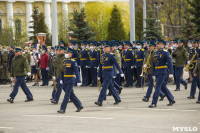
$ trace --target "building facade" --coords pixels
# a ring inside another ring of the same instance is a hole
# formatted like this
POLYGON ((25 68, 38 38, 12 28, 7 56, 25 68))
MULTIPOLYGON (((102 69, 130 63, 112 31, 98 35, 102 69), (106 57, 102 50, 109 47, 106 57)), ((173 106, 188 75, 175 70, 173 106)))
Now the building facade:
MULTIPOLYGON (((45 18, 45 22, 48 27, 50 33, 51 31, 52 20, 51 4, 51 0, 0 0, 0 29, 2 29, 5 27, 13 27, 16 31, 17 32, 26 32, 29 37, 31 35, 29 34, 30 28, 29 29, 30 23, 28 22, 32 21, 32 17, 31 17, 34 5, 35 6, 37 6, 39 10, 39 12, 44 14, 45 18)), ((99 0, 57 0, 57 4, 58 20, 59 18, 63 13, 67 15, 75 9, 79 10, 80 8, 84 6, 85 3, 90 2, 94 2, 99 0)))

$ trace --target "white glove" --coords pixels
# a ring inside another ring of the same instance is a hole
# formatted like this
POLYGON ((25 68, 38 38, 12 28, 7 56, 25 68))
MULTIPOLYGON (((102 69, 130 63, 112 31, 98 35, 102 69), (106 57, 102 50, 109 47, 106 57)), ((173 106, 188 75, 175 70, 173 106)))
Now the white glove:
POLYGON ((173 75, 171 74, 169 74, 169 78, 172 79, 173 77, 173 75))
POLYGON ((98 80, 100 80, 100 77, 98 77, 98 80))
POLYGON ((157 78, 154 76, 152 76, 153 80, 155 80, 157 78))
POLYGON ((144 64, 144 68, 148 67, 146 66, 148 65, 144 64))
POLYGON ((116 73, 119 74, 119 71, 117 69, 116 73))
POLYGON ((135 68, 133 67, 135 66, 131 66, 131 69, 135 68))
POLYGON ((13 81, 15 79, 12 77, 10 77, 10 80, 13 81))
POLYGON ((124 74, 120 74, 121 77, 124 77, 124 74))
POLYGON ((116 76, 113 76, 113 78, 116 78, 116 76))
POLYGON ((86 68, 89 68, 87 65, 86 68))
POLYGON ((190 64, 190 61, 188 61, 187 64, 190 64))
POLYGON ((51 77, 55 80, 56 80, 56 77, 55 76, 51 77))
POLYGON ((60 84, 63 84, 63 82, 64 81, 60 80, 60 84))
POLYGON ((80 87, 81 85, 81 83, 77 83, 77 86, 80 87))
POLYGON ((30 76, 31 74, 31 72, 29 72, 28 71, 27 76, 30 76))
POLYGON ((47 67, 46 70, 49 70, 49 67, 47 67))

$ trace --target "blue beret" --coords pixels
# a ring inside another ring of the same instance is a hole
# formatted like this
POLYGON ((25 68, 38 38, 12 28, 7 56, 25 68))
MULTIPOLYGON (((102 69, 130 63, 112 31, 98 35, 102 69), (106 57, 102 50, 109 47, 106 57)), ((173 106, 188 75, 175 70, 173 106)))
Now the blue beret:
POLYGON ((16 48, 12 45, 12 46, 9 47, 13 49, 14 49, 16 48))
POLYGON ((57 50, 65 50, 65 47, 61 46, 57 46, 57 50))
POLYGON ((159 40, 158 38, 157 43, 161 43, 165 45, 166 45, 165 41, 164 41, 160 39, 159 40))
POLYGON ((16 52, 22 51, 22 48, 18 47, 16 47, 15 49, 15 53, 16 52))
POLYGON ((50 48, 53 50, 55 50, 55 48, 53 47, 50 48))
POLYGON ((44 45, 43 44, 42 49, 43 49, 47 51, 47 47, 44 45))
POLYGON ((178 40, 178 43, 184 43, 184 41, 182 40, 178 40))
POLYGON ((141 41, 137 41, 136 44, 139 45, 143 45, 143 42, 141 41))
POLYGON ((66 45, 64 41, 63 42, 62 40, 58 43, 61 44, 59 43, 64 44, 64 47, 66 45))
POLYGON ((150 41, 148 42, 149 46, 154 46, 155 48, 156 44, 153 42, 155 41, 150 41))

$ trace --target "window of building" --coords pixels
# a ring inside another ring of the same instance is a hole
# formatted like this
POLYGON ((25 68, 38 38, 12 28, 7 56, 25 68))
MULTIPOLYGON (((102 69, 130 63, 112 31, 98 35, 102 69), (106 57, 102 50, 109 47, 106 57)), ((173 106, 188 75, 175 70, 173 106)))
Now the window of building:
POLYGON ((21 19, 15 19, 15 28, 16 34, 21 34, 22 32, 22 23, 21 19))

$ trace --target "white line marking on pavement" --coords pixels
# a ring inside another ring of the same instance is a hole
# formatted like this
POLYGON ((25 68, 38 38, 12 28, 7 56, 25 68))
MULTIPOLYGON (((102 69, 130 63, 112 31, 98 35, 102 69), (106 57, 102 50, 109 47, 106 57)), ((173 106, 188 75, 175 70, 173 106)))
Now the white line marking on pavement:
POLYGON ((106 107, 104 108, 113 109, 126 109, 123 107, 106 107))
POLYGON ((177 109, 157 109, 153 108, 155 109, 147 108, 127 108, 130 110, 138 109, 141 110, 151 110, 155 111, 153 110, 158 111, 164 111, 162 110, 167 111, 173 111, 177 109))
POLYGON ((0 127, 0 129, 13 129, 13 127, 0 127))
POLYGON ((157 108, 132 108, 118 107, 106 107, 104 108, 111 109, 122 109, 135 110, 145 110, 158 111, 177 111, 190 112, 194 112, 198 110, 188 110, 174 109, 163 109, 159 108, 161 109, 157 108))
POLYGON ((22 116, 29 117, 48 117, 61 118, 72 118, 85 119, 93 119, 106 120, 112 120, 115 118, 108 118, 94 117, 85 117, 71 116, 63 116, 57 115, 59 116, 53 115, 24 115, 22 116))

